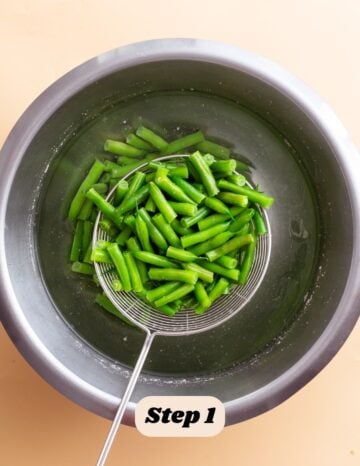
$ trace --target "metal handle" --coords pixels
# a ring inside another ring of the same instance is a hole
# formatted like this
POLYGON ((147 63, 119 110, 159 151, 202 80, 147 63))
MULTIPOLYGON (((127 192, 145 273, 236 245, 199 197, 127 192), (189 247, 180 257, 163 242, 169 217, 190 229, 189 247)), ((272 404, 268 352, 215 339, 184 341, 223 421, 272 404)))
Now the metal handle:
POLYGON ((155 334, 149 332, 146 336, 141 352, 139 356, 128 384, 117 411, 111 427, 98 460, 97 466, 102 466, 104 465, 110 450, 115 437, 119 428, 128 402, 134 390, 137 381, 147 356, 153 340, 155 334))

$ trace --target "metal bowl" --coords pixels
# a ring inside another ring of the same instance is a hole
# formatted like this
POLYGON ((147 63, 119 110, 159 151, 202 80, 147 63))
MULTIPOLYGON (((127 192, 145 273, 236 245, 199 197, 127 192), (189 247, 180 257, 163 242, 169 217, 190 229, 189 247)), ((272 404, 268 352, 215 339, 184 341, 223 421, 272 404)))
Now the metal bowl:
POLYGON ((155 344, 124 420, 132 426, 136 402, 146 395, 214 395, 225 403, 226 423, 231 424, 252 417, 278 404, 304 385, 322 369, 343 344, 359 316, 360 252, 360 158, 343 127, 328 106, 303 84, 273 63, 238 49, 214 42, 186 39, 144 42, 120 48, 93 59, 71 71, 51 86, 27 109, 10 134, 2 150, 0 160, 0 293, 2 322, 20 351, 41 375, 64 394, 85 407, 103 416, 113 417, 144 336, 101 310, 93 302, 96 291, 89 281, 75 278, 69 270, 67 255, 70 239, 70 227, 65 218, 69 201, 94 156, 103 157, 102 144, 106 137, 121 138, 131 127, 143 122, 159 128, 169 139, 199 128, 217 142, 232 142, 234 156, 249 160, 254 167, 252 180, 277 199, 269 214, 273 237, 272 251, 266 276, 255 296, 231 321, 207 333, 184 337, 161 337, 155 344))

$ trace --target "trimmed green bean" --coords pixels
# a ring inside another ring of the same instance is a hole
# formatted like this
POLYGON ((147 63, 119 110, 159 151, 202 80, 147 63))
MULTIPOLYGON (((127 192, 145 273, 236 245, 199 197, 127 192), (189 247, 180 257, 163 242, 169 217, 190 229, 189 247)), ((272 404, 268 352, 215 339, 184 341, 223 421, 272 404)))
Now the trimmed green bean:
POLYGON ((220 159, 228 159, 230 155, 230 150, 227 148, 223 146, 213 142, 207 140, 203 140, 205 141, 199 143, 196 147, 200 152, 205 153, 209 153, 220 159))
MULTIPOLYGON (((168 163, 159 162, 155 160, 150 162, 149 163, 149 168, 157 169, 160 168, 164 168, 168 170, 168 174, 165 176, 168 176, 172 178, 174 176, 178 176, 181 178, 187 178, 189 177, 189 173, 188 168, 186 165, 180 165, 168 163)), ((149 180, 153 182, 153 179, 149 180)))
POLYGON ((223 160, 215 161, 211 166, 211 171, 215 173, 216 172, 234 172, 236 169, 236 160, 232 159, 227 159, 229 160, 223 160))
POLYGON ((189 228, 194 225, 196 224, 206 217, 210 212, 210 210, 206 207, 201 207, 194 216, 182 218, 180 222, 183 227, 189 228))
POLYGON ((145 185, 137 191, 135 193, 132 197, 127 199, 120 207, 116 208, 116 212, 121 215, 137 207, 146 201, 148 197, 149 193, 149 185, 145 185))
POLYGON ((155 306, 159 307, 177 300, 185 296, 190 293, 194 290, 194 285, 190 284, 185 284, 173 291, 167 295, 159 299, 154 302, 155 306))
POLYGON ((146 299, 150 302, 152 302, 164 296, 168 295, 168 294, 181 286, 181 282, 170 282, 165 284, 164 284, 156 288, 154 288, 146 292, 146 299))
POLYGON ((170 245, 176 247, 180 247, 181 243, 179 238, 170 224, 166 222, 166 221, 163 216, 159 213, 152 217, 152 219, 154 223, 160 231, 170 245))
POLYGON ((140 157, 145 155, 146 151, 135 147, 120 141, 110 140, 112 139, 107 139, 104 144, 104 150, 111 153, 122 156, 131 157, 140 157))
POLYGON ((227 177, 227 181, 234 184, 238 186, 244 186, 246 183, 246 179, 244 175, 238 174, 236 175, 231 175, 227 177))
POLYGON ((189 174, 190 176, 195 182, 200 183, 201 183, 201 181, 200 177, 195 168, 191 162, 190 160, 186 160, 186 165, 188 168, 189 174))
POLYGON ((236 167, 237 171, 248 172, 252 171, 251 170, 251 167, 246 163, 242 161, 236 160, 236 167))
POLYGON ((149 155, 143 159, 136 161, 134 161, 134 163, 121 166, 117 164, 107 161, 105 163, 108 167, 108 171, 110 172, 111 178, 122 178, 135 169, 136 169, 141 166, 148 161, 149 161, 156 157, 155 155, 151 156, 149 155))
POLYGON ((210 197, 215 196, 219 191, 215 180, 211 171, 209 167, 204 160, 200 152, 196 152, 191 154, 189 158, 191 162, 198 174, 207 192, 210 197))
POLYGON ((90 258, 92 262, 97 262, 101 263, 112 264, 113 263, 107 251, 99 248, 96 248, 92 249, 90 258))
POLYGON ((228 255, 224 255, 215 261, 216 263, 217 264, 228 269, 234 269, 236 268, 238 264, 238 259, 237 261, 236 257, 231 257, 228 255))
POLYGON ((123 221, 125 225, 127 225, 131 230, 134 234, 136 231, 136 220, 134 215, 130 214, 129 214, 125 216, 123 221))
POLYGON ((213 262, 220 257, 227 254, 233 250, 238 249, 254 241, 254 237, 251 233, 243 236, 236 236, 221 246, 217 248, 210 251, 206 252, 206 256, 207 256, 210 262, 213 262))
POLYGON ((189 270, 183 270, 175 268, 149 268, 149 275, 150 279, 154 280, 163 281, 178 281, 193 284, 193 285, 197 282, 198 277, 197 273, 189 270))
POLYGON ((216 181, 222 179, 227 178, 233 174, 233 172, 231 171, 226 171, 222 172, 218 171, 220 172, 214 172, 213 175, 216 181))
POLYGON ((260 205, 266 208, 270 207, 274 203, 274 198, 271 197, 245 186, 239 186, 235 184, 229 182, 225 180, 219 180, 218 185, 221 189, 225 189, 230 192, 245 196, 251 201, 260 205))
POLYGON ((99 222, 99 225, 103 231, 104 231, 112 238, 116 237, 118 233, 118 230, 114 223, 111 220, 104 218, 99 222))
POLYGON ((257 235, 263 235, 267 233, 267 228, 264 220, 262 215, 257 211, 259 210, 255 210, 255 212, 253 218, 254 223, 257 235))
POLYGON ((127 200, 133 197, 135 193, 139 191, 139 190, 145 182, 146 180, 146 176, 143 172, 139 171, 137 171, 132 177, 127 192, 120 205, 119 204, 119 208, 121 208, 127 200))
POLYGON ((218 234, 227 230, 231 222, 224 222, 224 223, 216 225, 213 227, 194 233, 183 236, 180 238, 181 242, 183 248, 187 248, 194 245, 199 243, 204 242, 212 238, 218 234))
POLYGON ((81 252, 82 252, 81 256, 84 257, 86 252, 88 248, 91 243, 92 236, 94 225, 92 222, 88 221, 84 221, 83 226, 82 244, 81 248, 81 252))
POLYGON ((202 267, 224 277, 228 278, 236 282, 239 280, 240 272, 238 269, 229 269, 221 266, 221 265, 214 263, 203 261, 202 263, 202 267))
POLYGON ((122 291, 123 288, 122 285, 121 281, 118 279, 113 279, 111 282, 111 286, 113 290, 113 291, 118 292, 122 291))
POLYGON ((168 178, 166 174, 168 170, 164 168, 159 168, 156 173, 155 177, 155 181, 156 185, 168 194, 172 198, 179 202, 183 202, 187 203, 194 204, 194 201, 188 196, 184 192, 180 187, 168 178))
POLYGON ((215 283, 215 285, 214 286, 209 293, 209 297, 212 303, 218 299, 219 297, 228 292, 230 285, 229 281, 222 277, 215 283))
POLYGON ((170 206, 172 207, 177 214, 182 215, 188 216, 192 217, 196 215, 197 211, 197 207, 193 204, 187 203, 182 203, 178 202, 168 201, 170 206))
POLYGON ((86 194, 89 189, 97 182, 103 173, 105 168, 103 163, 97 160, 93 164, 84 180, 83 180, 70 205, 68 216, 71 221, 74 221, 77 217, 81 209, 86 198, 86 194))
POLYGON ((130 277, 131 285, 132 289, 136 292, 141 292, 143 289, 143 285, 141 280, 139 271, 135 260, 133 256, 134 253, 126 252, 124 252, 123 256, 125 260, 126 266, 130 277))
POLYGON ((152 220, 147 211, 143 208, 139 209, 138 214, 145 222, 151 239, 158 248, 162 250, 166 250, 168 246, 166 241, 164 237, 152 221, 152 220))
POLYGON ((83 221, 78 220, 76 224, 74 235, 70 252, 70 260, 71 262, 75 262, 79 261, 79 260, 82 255, 82 251, 83 225, 84 225, 83 221))
POLYGON ((137 136, 151 144, 151 146, 155 147, 156 149, 163 150, 167 147, 168 144, 166 140, 161 137, 148 128, 144 126, 140 126, 136 131, 137 136))
POLYGON ((71 270, 76 273, 87 275, 91 275, 91 277, 94 273, 94 268, 93 266, 86 263, 76 261, 72 263, 71 270))
POLYGON ((127 240, 129 239, 133 232, 131 228, 128 226, 124 227, 121 232, 116 238, 115 242, 121 246, 124 246, 127 240))
POLYGON ((158 186, 154 182, 150 182, 149 185, 150 195, 158 209, 169 224, 177 217, 177 213, 175 211, 169 203, 158 186))
POLYGON ((127 181, 125 180, 120 180, 117 185, 115 192, 114 199, 114 204, 118 206, 122 200, 123 200, 127 193, 129 188, 129 185, 127 181))
POLYGON ((99 182, 93 185, 92 184, 92 188, 96 190, 98 193, 103 194, 107 193, 108 189, 108 185, 107 183, 99 182))
POLYGON ((239 284, 244 285, 246 284, 249 275, 254 261, 256 246, 257 237, 255 235, 254 237, 254 241, 248 245, 246 249, 244 258, 241 264, 240 275, 238 282, 239 284))
POLYGON ((218 194, 218 198, 227 204, 235 205, 238 206, 243 207, 247 207, 248 203, 248 197, 244 195, 236 194, 235 194, 231 192, 221 192, 218 194))
POLYGON ((197 245, 190 248, 189 247, 189 251, 197 255, 198 256, 200 256, 206 253, 206 252, 216 248, 220 246, 225 243, 234 236, 234 232, 225 231, 202 243, 197 245))
POLYGON ((203 155, 202 154, 202 158, 206 163, 207 165, 212 167, 212 165, 215 161, 216 160, 214 156, 211 154, 207 153, 203 155))
POLYGON ((190 252, 183 249, 175 248, 171 246, 169 246, 166 252, 166 256, 177 260, 183 262, 192 262, 198 259, 198 257, 194 254, 190 252))
MULTIPOLYGON (((183 226, 178 219, 175 219, 171 224, 172 228, 174 229, 177 234, 181 235, 185 235, 189 234, 194 233, 194 229, 193 231, 191 228, 183 226)), ((191 217, 189 218, 193 218, 195 217, 191 217)))
POLYGON ((152 150, 152 146, 146 141, 139 137, 135 134, 131 133, 127 135, 126 139, 126 143, 138 149, 140 149, 146 151, 150 151, 152 150))
POLYGON ((149 196, 149 197, 144 207, 145 207, 145 210, 149 212, 154 213, 156 212, 156 206, 151 196, 149 196))
POLYGON ((227 215, 229 217, 233 217, 233 216, 230 210, 221 200, 214 198, 207 197, 205 200, 205 206, 218 213, 227 215))
POLYGON ((208 283, 212 283, 214 279, 214 275, 212 271, 206 269, 196 263, 183 263, 182 265, 184 269, 189 270, 194 272, 198 274, 198 279, 203 281, 204 282, 208 283))
POLYGON ((255 209, 249 208, 240 213, 236 218, 234 222, 230 225, 229 230, 229 231, 236 232, 240 230, 243 226, 250 222, 255 213, 255 209))
POLYGON ((204 141, 204 134, 200 131, 196 132, 177 139, 169 143, 166 148, 162 149, 161 152, 162 155, 166 155, 180 153, 184 149, 186 149, 204 141))
MULTIPOLYGON (((204 230, 213 226, 217 224, 222 223, 227 220, 228 220, 229 216, 226 214, 213 214, 203 219, 198 222, 198 226, 199 230, 204 230)), ((229 209, 233 217, 241 213, 244 209, 245 208, 234 206, 229 209)), ((229 230, 231 229, 231 225, 230 224, 229 230)))
POLYGON ((77 217, 78 220, 84 220, 84 221, 89 219, 91 214, 92 214, 93 204, 91 200, 86 198, 82 205, 81 209, 77 217))
POLYGON ((92 201, 98 208, 103 214, 107 218, 114 222, 117 227, 121 227, 121 220, 117 214, 115 207, 103 198, 95 189, 91 188, 86 194, 86 197, 92 201))
POLYGON ((124 291, 131 291, 132 287, 129 272, 124 257, 120 248, 116 243, 112 243, 107 249, 107 253, 108 252, 114 264, 124 289, 124 291))
POLYGON ((157 267, 168 268, 178 268, 177 264, 169 260, 165 257, 154 253, 152 253, 145 251, 134 251, 133 254, 135 258, 145 263, 146 263, 157 266, 157 267))
POLYGON ((207 293, 203 284, 199 281, 195 284, 194 293, 196 298, 201 309, 204 310, 210 307, 211 305, 211 301, 207 293))
POLYGON ((150 242, 150 237, 147 225, 144 219, 138 214, 136 217, 135 225, 136 229, 136 234, 140 242, 143 249, 144 250, 148 252, 152 252, 154 251, 152 246, 150 242))
POLYGON ((85 253, 83 258, 83 262, 84 262, 88 264, 92 265, 93 261, 91 260, 92 248, 92 244, 90 243, 85 253))
POLYGON ((192 200, 198 204, 199 204, 205 199, 205 195, 202 193, 191 184, 178 176, 175 176, 170 174, 170 176, 176 185, 192 200))
MULTIPOLYGON (((147 266, 142 262, 135 258, 139 272, 141 281, 144 285, 148 280, 147 266)), ((132 237, 127 240, 126 245, 129 251, 133 253, 136 252, 141 251, 140 245, 138 241, 135 237, 132 237)))

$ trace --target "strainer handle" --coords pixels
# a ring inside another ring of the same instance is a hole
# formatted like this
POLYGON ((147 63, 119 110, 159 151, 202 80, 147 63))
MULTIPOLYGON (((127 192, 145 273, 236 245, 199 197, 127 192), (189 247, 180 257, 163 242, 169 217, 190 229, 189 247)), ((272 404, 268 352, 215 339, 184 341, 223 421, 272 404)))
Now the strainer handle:
POLYGON ((129 381, 125 392, 122 398, 106 440, 98 460, 97 466, 102 466, 104 465, 110 450, 115 437, 119 428, 129 400, 133 392, 151 346, 155 334, 148 332, 145 339, 143 346, 129 381))

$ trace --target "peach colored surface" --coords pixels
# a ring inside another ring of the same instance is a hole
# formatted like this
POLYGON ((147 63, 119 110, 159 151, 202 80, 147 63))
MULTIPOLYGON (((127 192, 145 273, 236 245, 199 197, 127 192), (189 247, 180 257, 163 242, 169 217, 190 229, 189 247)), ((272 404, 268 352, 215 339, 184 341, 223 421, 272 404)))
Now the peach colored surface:
MULTIPOLYGON (((145 39, 165 37, 194 37, 221 40, 264 55, 292 71, 319 92, 333 107, 359 147, 360 71, 359 47, 360 39, 360 4, 359 0, 192 0, 139 0, 135 1, 113 0, 90 1, 84 0, 0 0, 0 145, 25 108, 42 90, 68 70, 97 54, 120 45, 145 39)), ((179 466, 187 465, 226 466, 237 464, 244 466, 352 466, 360 465, 360 329, 359 324, 341 351, 319 376, 292 398, 270 412, 244 423, 227 428, 218 437, 207 439, 146 439, 133 428, 123 427, 110 456, 108 465, 179 466)), ((40 378, 23 360, 0 326, 0 466, 84 466, 93 465, 111 423, 86 411, 63 397, 40 378)))

